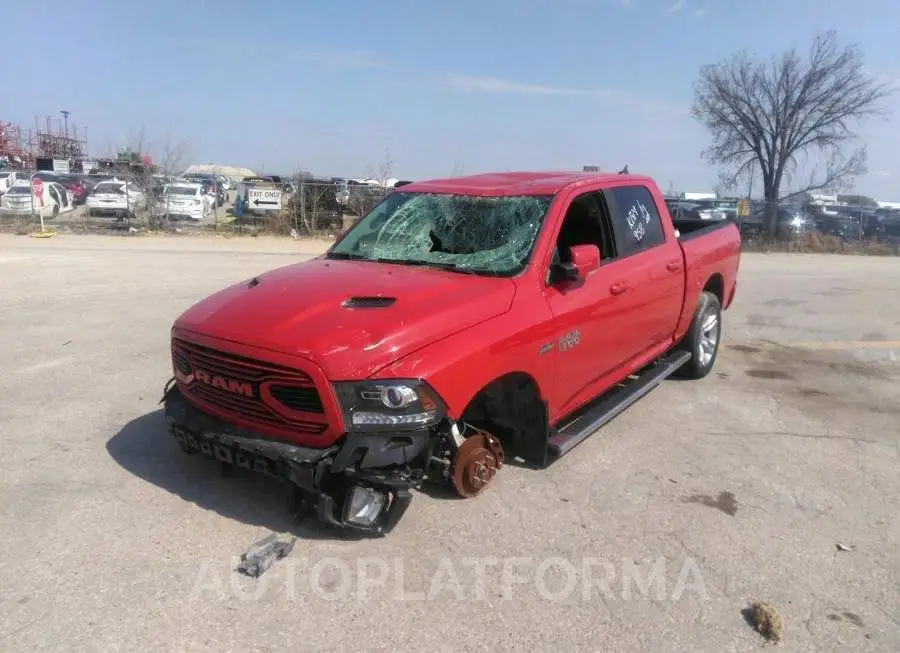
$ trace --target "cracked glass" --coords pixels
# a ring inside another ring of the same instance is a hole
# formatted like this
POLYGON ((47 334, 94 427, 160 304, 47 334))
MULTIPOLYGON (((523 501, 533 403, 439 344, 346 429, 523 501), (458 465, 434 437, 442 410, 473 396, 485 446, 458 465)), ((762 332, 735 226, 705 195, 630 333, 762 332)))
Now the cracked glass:
POLYGON ((467 273, 505 276, 519 273, 527 263, 553 196, 510 196, 492 197, 452 194, 394 192, 381 202, 329 251, 328 258, 362 259, 391 263, 436 267, 467 273))

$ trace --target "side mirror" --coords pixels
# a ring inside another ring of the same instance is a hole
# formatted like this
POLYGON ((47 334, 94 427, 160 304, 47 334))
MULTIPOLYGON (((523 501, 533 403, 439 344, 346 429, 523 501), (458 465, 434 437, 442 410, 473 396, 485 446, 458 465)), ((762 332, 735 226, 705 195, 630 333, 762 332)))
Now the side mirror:
POLYGON ((576 245, 569 249, 571 263, 566 266, 575 273, 575 279, 583 279, 587 277, 589 273, 600 267, 600 255, 599 248, 595 245, 576 245))
POLYGON ((551 277, 551 283, 570 282, 577 282, 586 278, 588 274, 600 266, 600 255, 599 248, 595 245, 577 245, 569 248, 569 262, 556 264, 555 269, 551 277))

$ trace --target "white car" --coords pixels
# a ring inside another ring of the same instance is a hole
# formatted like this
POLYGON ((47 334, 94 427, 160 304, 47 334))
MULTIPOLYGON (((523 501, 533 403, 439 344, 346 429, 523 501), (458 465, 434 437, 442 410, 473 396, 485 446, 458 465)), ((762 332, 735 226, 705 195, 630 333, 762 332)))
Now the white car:
POLYGON ((146 194, 134 184, 124 181, 113 179, 102 181, 95 186, 87 197, 86 204, 89 216, 106 215, 112 214, 118 217, 131 217, 139 210, 146 208, 147 204, 146 194))
POLYGON ((33 213, 45 217, 56 218, 59 214, 74 210, 74 204, 72 196, 66 188, 55 182, 44 181, 42 188, 42 197, 33 197, 31 180, 17 180, 0 199, 0 210, 6 213, 25 215, 33 213))
POLYGON ((201 184, 184 181, 165 185, 163 191, 163 200, 160 207, 160 211, 172 218, 186 217, 195 220, 202 220, 211 213, 214 200, 208 194, 204 193, 201 184))
POLYGON ((216 176, 222 187, 226 192, 232 190, 233 188, 231 180, 227 177, 223 175, 218 175, 216 176))
POLYGON ((34 173, 32 172, 6 170, 2 170, 0 173, 0 196, 8 192, 13 185, 18 181, 29 181, 34 173))

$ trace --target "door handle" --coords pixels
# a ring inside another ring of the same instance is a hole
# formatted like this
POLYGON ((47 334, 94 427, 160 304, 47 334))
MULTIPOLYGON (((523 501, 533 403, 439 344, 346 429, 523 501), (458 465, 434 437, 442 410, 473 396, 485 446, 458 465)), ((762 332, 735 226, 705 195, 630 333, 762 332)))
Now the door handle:
POLYGON ((671 261, 666 265, 666 269, 671 272, 675 272, 681 269, 681 261, 671 261))
POLYGON ((610 288, 611 294, 615 295, 619 295, 624 293, 628 290, 628 286, 626 282, 623 281, 619 281, 612 284, 610 288))

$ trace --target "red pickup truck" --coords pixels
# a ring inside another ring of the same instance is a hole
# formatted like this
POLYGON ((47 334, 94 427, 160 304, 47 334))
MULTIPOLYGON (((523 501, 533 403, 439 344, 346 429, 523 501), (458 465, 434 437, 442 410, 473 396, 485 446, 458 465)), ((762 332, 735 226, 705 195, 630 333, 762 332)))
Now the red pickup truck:
POLYGON ((697 379, 707 375, 715 363, 721 336, 722 311, 734 300, 741 245, 738 229, 731 220, 674 222, 653 179, 626 174, 518 172, 409 183, 394 190, 319 258, 262 273, 207 297, 178 317, 170 334, 174 376, 163 395, 169 428, 186 452, 202 452, 226 464, 281 476, 308 510, 330 525, 384 534, 395 525, 410 503, 411 491, 427 483, 447 484, 464 497, 479 494, 506 460, 541 467, 562 456, 673 373, 697 379))

